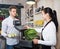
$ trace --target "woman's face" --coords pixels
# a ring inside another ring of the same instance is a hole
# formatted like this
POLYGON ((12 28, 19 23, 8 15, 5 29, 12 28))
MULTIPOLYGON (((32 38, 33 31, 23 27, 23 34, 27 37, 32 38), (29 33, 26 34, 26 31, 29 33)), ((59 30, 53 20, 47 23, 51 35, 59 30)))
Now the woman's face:
POLYGON ((42 16, 45 21, 47 19, 47 15, 46 12, 45 14, 43 10, 42 12, 42 16))
POLYGON ((47 21, 51 19, 51 18, 47 12, 46 14, 43 10, 42 12, 42 16, 45 21, 47 21))

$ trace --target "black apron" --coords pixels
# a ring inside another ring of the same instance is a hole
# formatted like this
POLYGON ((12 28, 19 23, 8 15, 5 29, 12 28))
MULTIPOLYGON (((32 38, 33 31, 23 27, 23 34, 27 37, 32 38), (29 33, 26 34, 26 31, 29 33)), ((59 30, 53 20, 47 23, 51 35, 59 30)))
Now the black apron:
MULTIPOLYGON (((50 20, 44 27, 41 32, 41 40, 43 40, 44 41, 42 33, 45 28, 52 20, 50 20)), ((41 45, 41 49, 51 49, 51 46, 43 45, 41 45)))

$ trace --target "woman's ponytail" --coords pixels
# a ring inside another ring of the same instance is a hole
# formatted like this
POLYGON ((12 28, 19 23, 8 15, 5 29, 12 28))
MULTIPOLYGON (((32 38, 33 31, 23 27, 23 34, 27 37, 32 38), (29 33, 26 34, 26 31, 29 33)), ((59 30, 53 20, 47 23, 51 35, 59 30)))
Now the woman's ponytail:
POLYGON ((52 21, 53 21, 56 27, 56 31, 58 32, 58 25, 57 14, 55 10, 53 10, 53 12, 51 13, 53 13, 52 17, 52 21))

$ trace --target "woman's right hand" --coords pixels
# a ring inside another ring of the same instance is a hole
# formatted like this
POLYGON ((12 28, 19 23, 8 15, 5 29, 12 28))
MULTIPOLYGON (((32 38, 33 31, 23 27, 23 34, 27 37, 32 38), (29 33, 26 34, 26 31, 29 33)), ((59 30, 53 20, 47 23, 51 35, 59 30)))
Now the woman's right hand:
POLYGON ((38 44, 38 39, 33 39, 33 43, 36 44, 38 44))

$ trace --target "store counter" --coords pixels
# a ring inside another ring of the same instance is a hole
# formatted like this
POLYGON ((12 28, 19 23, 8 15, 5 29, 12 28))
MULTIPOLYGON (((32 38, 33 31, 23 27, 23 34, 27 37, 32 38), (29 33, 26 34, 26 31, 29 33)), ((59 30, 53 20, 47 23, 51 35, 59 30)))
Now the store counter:
POLYGON ((39 49, 39 45, 35 45, 33 42, 33 41, 26 40, 22 37, 24 37, 24 31, 27 29, 25 29, 19 30, 23 33, 21 35, 21 39, 19 43, 19 44, 16 45, 15 44, 14 49, 39 49))

